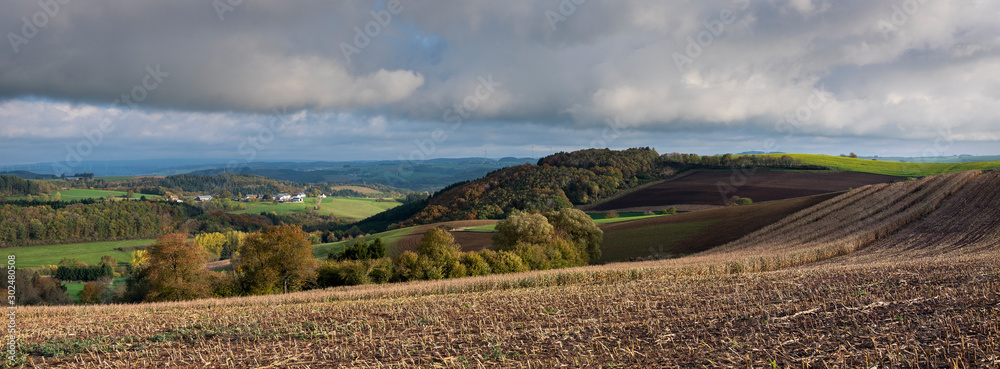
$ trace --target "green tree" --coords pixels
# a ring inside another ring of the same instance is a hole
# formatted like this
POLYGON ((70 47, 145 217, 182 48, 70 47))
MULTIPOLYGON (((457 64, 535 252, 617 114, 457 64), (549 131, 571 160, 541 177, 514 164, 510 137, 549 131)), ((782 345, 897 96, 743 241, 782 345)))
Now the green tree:
POLYGON ((603 240, 603 232, 593 221, 591 217, 582 211, 576 209, 569 208, 549 213, 545 215, 549 223, 555 228, 557 236, 575 244, 580 252, 584 255, 584 259, 593 262, 599 260, 602 254, 600 247, 603 240))
POLYGON ((299 227, 292 225, 285 225, 271 228, 248 236, 240 250, 240 259, 237 270, 241 277, 246 292, 253 294, 270 294, 280 292, 285 293, 298 290, 316 279, 318 262, 312 257, 312 246, 305 233, 299 227))
POLYGON ((548 221, 545 216, 536 213, 534 214, 515 211, 508 218, 497 223, 495 227, 496 232, 493 238, 493 242, 494 246, 501 250, 511 250, 518 242, 540 244, 544 244, 555 238, 555 229, 548 221))
POLYGON ((417 249, 417 254, 421 257, 425 270, 428 279, 432 279, 456 277, 464 276, 465 270, 460 267, 459 259, 460 247, 455 241, 450 232, 441 228, 432 228, 426 232, 421 239, 417 249))
POLYGON ((113 267, 117 266, 117 261, 113 256, 107 255, 105 255, 101 257, 100 265, 109 265, 113 267))

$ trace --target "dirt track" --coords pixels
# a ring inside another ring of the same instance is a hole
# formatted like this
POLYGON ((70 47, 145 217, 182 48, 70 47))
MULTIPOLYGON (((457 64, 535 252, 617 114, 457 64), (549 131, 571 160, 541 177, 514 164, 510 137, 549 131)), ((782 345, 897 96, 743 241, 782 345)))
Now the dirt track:
POLYGON ((678 205, 724 205, 724 200, 732 196, 749 198, 756 202, 769 201, 800 197, 840 191, 871 184, 892 182, 901 179, 897 177, 865 173, 843 172, 807 172, 761 171, 749 173, 744 177, 734 175, 733 171, 701 171, 672 180, 668 180, 636 191, 619 198, 591 207, 590 210, 599 211, 645 208, 660 208, 678 205))

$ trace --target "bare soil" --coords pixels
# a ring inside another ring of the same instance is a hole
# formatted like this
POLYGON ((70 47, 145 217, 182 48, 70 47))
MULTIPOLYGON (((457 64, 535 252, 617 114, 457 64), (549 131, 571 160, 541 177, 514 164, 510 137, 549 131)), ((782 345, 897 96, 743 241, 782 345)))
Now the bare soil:
POLYGON ((679 205, 724 205, 726 199, 735 196, 751 199, 756 202, 770 201, 801 197, 833 192, 837 192, 872 184, 895 182, 901 177, 865 173, 847 172, 815 172, 759 171, 745 174, 735 171, 700 171, 695 173, 649 186, 617 198, 592 206, 589 210, 597 211, 642 209, 649 210, 679 205))

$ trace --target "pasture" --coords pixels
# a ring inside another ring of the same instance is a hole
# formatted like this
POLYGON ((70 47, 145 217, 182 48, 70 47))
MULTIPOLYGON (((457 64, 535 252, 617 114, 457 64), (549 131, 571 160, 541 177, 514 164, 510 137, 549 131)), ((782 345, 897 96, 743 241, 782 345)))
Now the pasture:
POLYGON ((114 249, 121 247, 135 247, 152 245, 156 240, 129 240, 49 245, 6 248, 1 251, 7 255, 16 255, 17 268, 31 268, 46 265, 57 265, 62 258, 75 258, 90 265, 95 265, 99 263, 102 256, 107 255, 113 256, 118 262, 126 262, 130 260, 130 252, 119 252, 114 249))
MULTIPOLYGON (((913 177, 919 177, 972 170, 988 170, 1000 168, 1000 161, 969 162, 955 163, 918 163, 849 158, 835 156, 808 154, 787 154, 796 159, 800 159, 804 164, 819 165, 842 171, 879 174, 892 176, 913 177)), ((768 154, 774 156, 781 156, 785 154, 768 154)))
POLYGON ((408 227, 379 233, 355 239, 317 245, 313 247, 313 256, 319 259, 326 259, 332 250, 340 251, 355 242, 365 241, 366 242, 374 239, 380 236, 386 245, 388 254, 394 256, 400 254, 397 247, 399 240, 413 232, 418 227, 408 227))
POLYGON ((322 207, 318 210, 314 210, 317 198, 307 198, 301 203, 283 203, 275 204, 266 201, 258 202, 245 202, 247 209, 232 211, 237 214, 257 214, 263 212, 274 212, 281 215, 293 212, 300 212, 315 211, 320 214, 330 215, 342 218, 347 218, 359 220, 392 208, 402 204, 392 199, 388 201, 381 201, 371 198, 339 198, 329 197, 322 200, 322 207))

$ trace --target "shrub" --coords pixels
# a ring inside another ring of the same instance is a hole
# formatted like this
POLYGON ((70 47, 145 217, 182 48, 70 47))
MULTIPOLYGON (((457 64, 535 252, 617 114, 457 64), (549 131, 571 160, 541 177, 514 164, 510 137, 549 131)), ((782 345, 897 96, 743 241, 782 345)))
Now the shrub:
POLYGON ((102 279, 101 281, 94 281, 86 283, 83 289, 78 293, 80 304, 102 304, 110 301, 110 296, 108 286, 110 281, 106 279, 102 279))
POLYGON ((512 273, 528 271, 529 269, 522 259, 517 254, 503 250, 495 252, 491 250, 485 250, 480 253, 483 258, 490 266, 493 272, 498 274, 505 273, 512 273))
POLYGON ((341 253, 335 253, 332 249, 328 258, 340 260, 365 260, 382 258, 386 256, 387 248, 381 237, 379 237, 369 242, 356 242, 348 246, 341 253))
POLYGON ((663 215, 669 215, 676 214, 677 212, 677 208, 675 207, 671 207, 660 211, 659 213, 663 215))
POLYGON ((423 278, 423 269, 420 264, 419 256, 415 253, 411 251, 406 251, 397 257, 393 262, 394 269, 393 272, 393 280, 405 282, 405 281, 418 280, 423 278))
POLYGON ((369 267, 365 261, 355 260, 346 260, 336 261, 330 260, 321 264, 317 271, 317 283, 323 287, 330 287, 348 285, 358 285, 368 283, 369 267))
POLYGON ((555 237, 555 228, 551 225, 546 217, 540 214, 532 214, 515 211, 508 218, 497 223, 495 227, 496 233, 493 237, 493 245, 501 250, 507 250, 511 249, 520 242, 529 243, 544 244, 555 237))
POLYGON ((648 210, 643 212, 643 215, 647 216, 651 216, 656 214, 652 211, 648 211, 648 210))
POLYGON ((737 205, 741 205, 741 206, 754 204, 753 203, 753 201, 749 198, 739 198, 736 202, 737 205))
POLYGON ((619 215, 617 211, 613 210, 609 211, 605 214, 605 219, 610 219, 619 218, 619 215))
POLYGON ((461 255, 460 260, 466 270, 466 274, 470 276, 478 276, 487 275, 492 272, 490 266, 480 254, 475 252, 468 252, 461 255))
MULTIPOLYGON (((574 261, 573 265, 583 265, 590 261, 596 261, 600 259, 601 255, 600 245, 603 240, 603 231, 595 224, 590 216, 580 210, 572 209, 563 209, 559 211, 550 213, 546 215, 548 222, 555 228, 557 237, 574 243, 578 250, 578 254, 583 256, 581 262, 574 261)), ((550 246, 561 247, 565 245, 558 244, 558 239, 549 239, 550 246)), ((570 259, 577 260, 577 255, 570 259)))
POLYGON ((374 283, 387 283, 393 278, 393 264, 391 259, 387 258, 382 258, 378 259, 370 260, 371 265, 369 270, 368 277, 369 282, 374 283))
POLYGON ((450 232, 440 228, 432 228, 423 236, 418 246, 417 253, 420 257, 420 262, 426 278, 429 279, 437 279, 449 277, 458 273, 455 269, 459 265, 458 261, 460 252, 459 250, 460 246, 456 243, 450 232))

